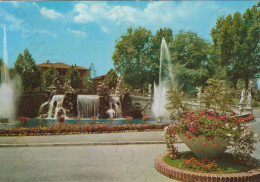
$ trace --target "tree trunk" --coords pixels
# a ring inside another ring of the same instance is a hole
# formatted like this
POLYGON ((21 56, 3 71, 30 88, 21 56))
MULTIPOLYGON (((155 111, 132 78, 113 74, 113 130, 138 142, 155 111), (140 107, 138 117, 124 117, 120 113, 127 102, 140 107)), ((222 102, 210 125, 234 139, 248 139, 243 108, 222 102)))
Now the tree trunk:
POLYGON ((249 79, 247 78, 245 78, 245 84, 247 90, 249 87, 249 79))

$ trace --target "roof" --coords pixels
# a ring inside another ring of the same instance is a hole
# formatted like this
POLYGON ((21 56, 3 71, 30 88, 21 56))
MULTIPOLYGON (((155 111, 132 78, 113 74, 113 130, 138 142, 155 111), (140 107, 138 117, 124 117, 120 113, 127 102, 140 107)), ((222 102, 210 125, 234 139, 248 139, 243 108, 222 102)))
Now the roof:
POLYGON ((106 75, 102 75, 94 78, 92 78, 96 80, 99 79, 104 79, 106 75))
MULTIPOLYGON (((55 68, 58 68, 69 69, 71 66, 64 63, 58 62, 56 63, 44 63, 38 64, 39 67, 43 67, 48 68, 52 66, 55 68)), ((80 66, 78 66, 74 67, 78 70, 89 70, 85 68, 80 66)))

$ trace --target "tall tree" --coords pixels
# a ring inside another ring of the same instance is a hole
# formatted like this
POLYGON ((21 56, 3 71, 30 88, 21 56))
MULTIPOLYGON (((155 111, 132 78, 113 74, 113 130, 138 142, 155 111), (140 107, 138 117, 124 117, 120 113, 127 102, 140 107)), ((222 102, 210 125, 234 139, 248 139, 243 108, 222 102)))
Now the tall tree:
POLYGON ((55 77, 55 74, 58 74, 58 71, 52 66, 49 68, 48 69, 44 74, 43 77, 43 85, 45 88, 49 87, 52 83, 55 77))
POLYGON ((65 80, 65 82, 70 81, 71 85, 74 89, 79 88, 81 86, 81 82, 80 77, 78 72, 73 65, 69 68, 69 69, 65 76, 64 82, 65 80))
POLYGON ((260 71, 260 57, 259 53, 260 49, 259 43, 260 35, 260 3, 256 4, 251 9, 247 9, 243 15, 237 12, 232 15, 228 15, 227 17, 222 17, 218 19, 215 26, 211 32, 212 39, 214 46, 215 58, 215 67, 223 67, 226 69, 227 77, 226 79, 232 82, 236 89, 237 81, 242 78, 245 82, 247 88, 248 86, 249 80, 256 78, 257 73, 260 71))
POLYGON ((41 76, 41 72, 40 68, 36 65, 34 60, 28 49, 24 49, 24 54, 19 54, 16 61, 14 66, 15 70, 15 72, 21 76, 23 88, 26 91, 32 91, 36 88, 41 86, 42 80, 41 76))
POLYGON ((140 27, 136 29, 129 27, 126 34, 121 36, 119 40, 116 41, 115 51, 112 58, 114 62, 115 70, 120 73, 125 83, 130 85, 135 89, 143 89, 145 83, 149 82, 149 78, 148 76, 151 69, 151 65, 149 59, 151 59, 151 41, 152 35, 151 31, 147 30, 144 28, 140 27))
POLYGON ((86 87, 87 92, 90 93, 94 93, 95 89, 94 82, 93 78, 96 77, 96 71, 93 63, 92 62, 87 72, 85 77, 84 78, 84 83, 86 87))
POLYGON ((183 85, 183 90, 188 91, 196 90, 195 89, 196 86, 203 86, 209 77, 209 72, 207 68, 208 61, 208 57, 210 50, 210 43, 197 35, 198 34, 190 31, 185 32, 181 30, 178 34, 174 36, 174 40, 173 41, 169 48, 170 49, 171 57, 174 69, 175 74, 175 78, 178 82, 179 85, 183 85))
POLYGON ((106 75, 104 79, 104 82, 110 89, 115 88, 116 88, 117 84, 118 75, 116 73, 113 69, 110 69, 110 70, 106 75))

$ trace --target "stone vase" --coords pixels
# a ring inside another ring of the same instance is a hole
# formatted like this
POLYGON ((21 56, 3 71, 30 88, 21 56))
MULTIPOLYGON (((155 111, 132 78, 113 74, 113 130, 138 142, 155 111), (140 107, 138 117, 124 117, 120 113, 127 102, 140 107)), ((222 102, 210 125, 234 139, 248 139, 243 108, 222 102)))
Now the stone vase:
POLYGON ((216 158, 225 152, 229 143, 225 138, 216 136, 213 141, 208 141, 206 145, 204 146, 203 147, 202 143, 205 142, 205 136, 202 135, 197 137, 193 137, 189 139, 187 137, 185 134, 178 134, 179 137, 189 149, 193 152, 195 156, 202 158, 206 158, 204 157, 211 158, 216 158), (214 142, 216 145, 216 147, 213 147, 214 142))

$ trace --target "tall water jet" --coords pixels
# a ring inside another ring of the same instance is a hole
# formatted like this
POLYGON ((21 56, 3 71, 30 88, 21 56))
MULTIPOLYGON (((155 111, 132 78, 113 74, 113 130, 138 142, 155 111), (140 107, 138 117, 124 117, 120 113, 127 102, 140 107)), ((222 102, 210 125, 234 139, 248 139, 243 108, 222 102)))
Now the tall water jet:
POLYGON ((166 91, 172 87, 173 85, 174 78, 173 75, 173 68, 170 61, 170 56, 167 44, 164 38, 162 40, 160 51, 160 64, 159 77, 159 81, 158 85, 154 84, 154 92, 153 99, 152 110, 154 115, 158 120, 162 120, 165 116, 166 112, 165 104, 166 106, 166 91), (164 71, 168 74, 163 75, 163 67, 165 62, 167 62, 167 68, 166 66, 164 71))
POLYGON ((10 121, 13 121, 15 118, 15 104, 16 98, 14 90, 15 90, 15 82, 12 80, 10 80, 7 67, 8 62, 7 43, 6 29, 4 25, 3 30, 3 64, 0 69, 1 69, 0 91, 0 118, 6 118, 10 121))

